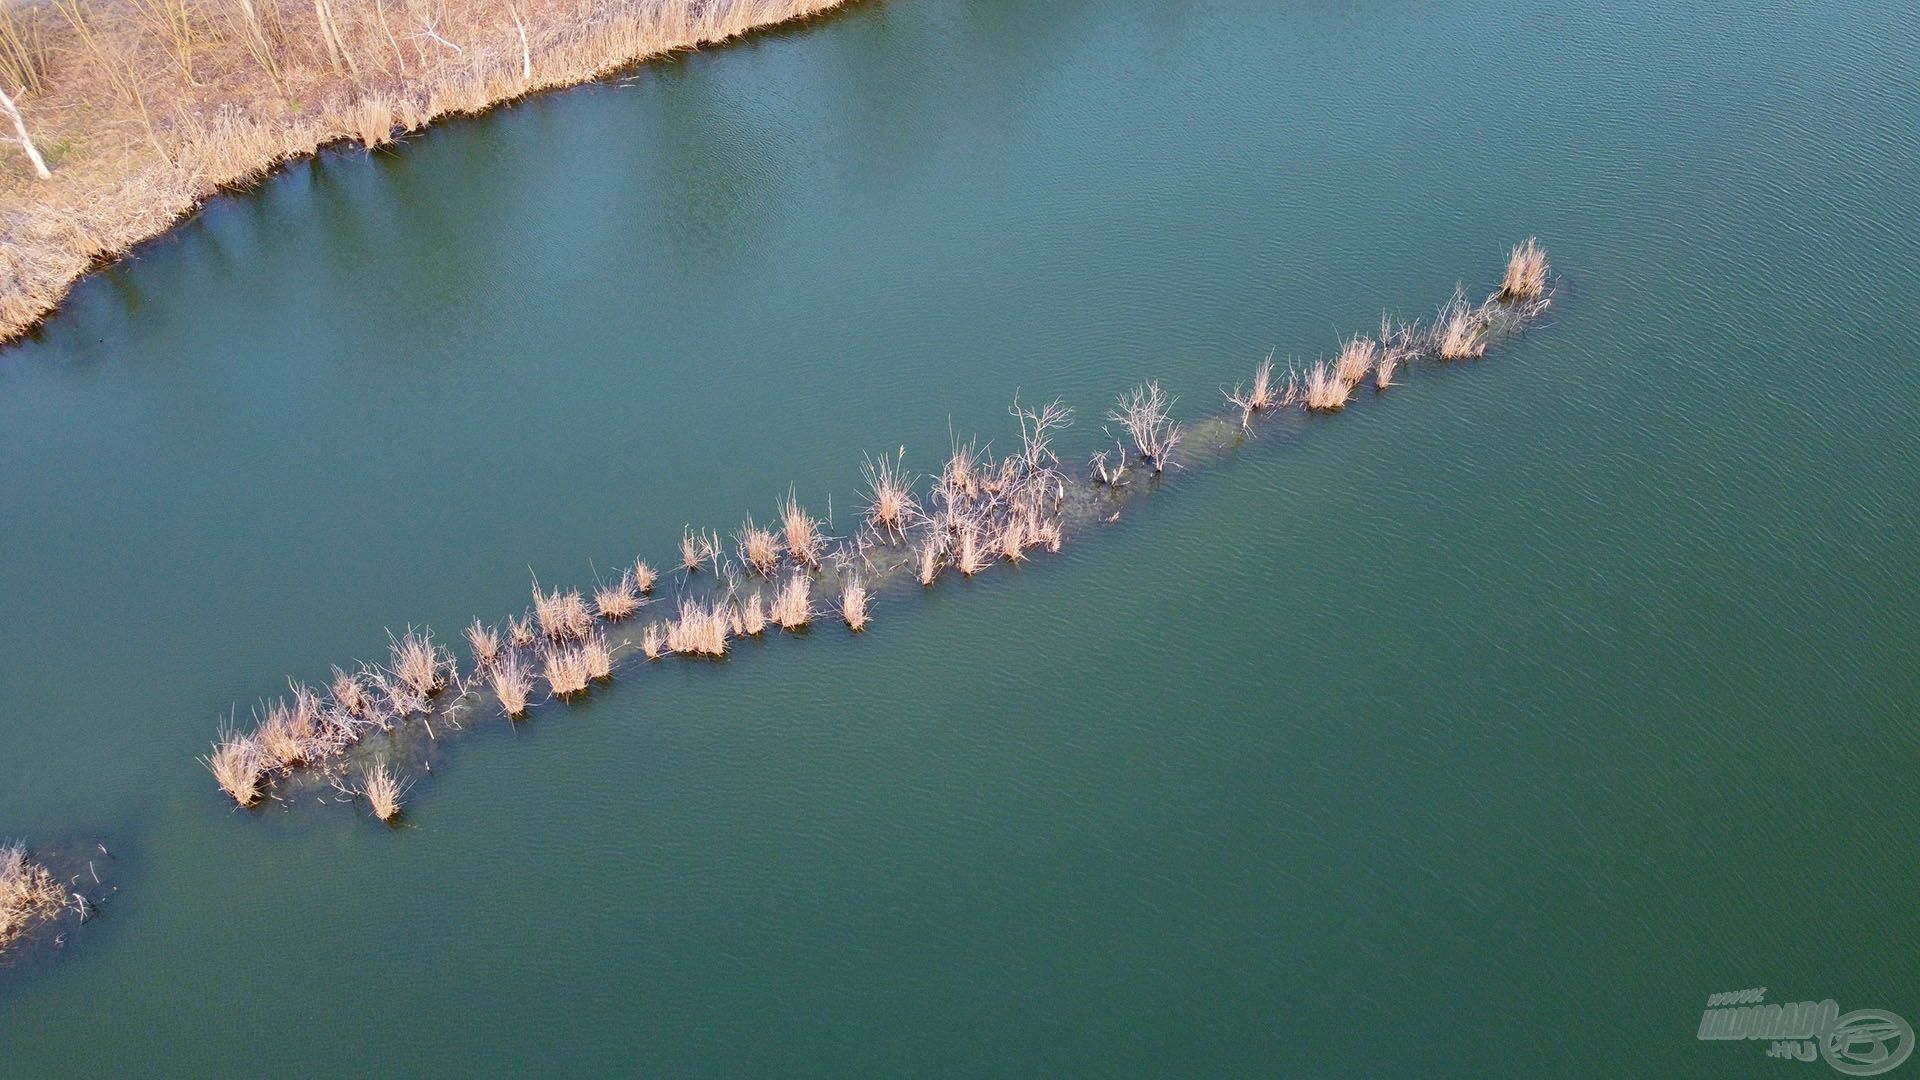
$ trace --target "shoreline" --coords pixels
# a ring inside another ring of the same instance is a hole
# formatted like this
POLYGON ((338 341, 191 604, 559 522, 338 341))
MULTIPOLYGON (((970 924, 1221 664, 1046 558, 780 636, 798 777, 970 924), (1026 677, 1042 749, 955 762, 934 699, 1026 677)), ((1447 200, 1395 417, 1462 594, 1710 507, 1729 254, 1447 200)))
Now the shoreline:
POLYGON ((76 283, 194 217, 210 199, 258 184, 283 165, 353 140, 370 150, 446 117, 477 115, 537 93, 585 84, 646 61, 829 13, 849 0, 710 0, 698 9, 688 0, 645 0, 625 10, 530 5, 456 12, 403 38, 393 30, 405 17, 376 3, 346 22, 352 0, 335 0, 263 19, 252 36, 229 34, 202 44, 178 72, 145 79, 190 46, 169 44, 125 13, 74 20, 55 5, 14 9, 0 24, 0 55, 9 35, 28 34, 45 49, 39 92, 17 95, 19 77, 4 88, 16 98, 26 127, 53 167, 50 179, 36 179, 19 144, 0 149, 0 349, 30 334, 58 311, 76 283), (315 13, 335 12, 324 25, 315 13))

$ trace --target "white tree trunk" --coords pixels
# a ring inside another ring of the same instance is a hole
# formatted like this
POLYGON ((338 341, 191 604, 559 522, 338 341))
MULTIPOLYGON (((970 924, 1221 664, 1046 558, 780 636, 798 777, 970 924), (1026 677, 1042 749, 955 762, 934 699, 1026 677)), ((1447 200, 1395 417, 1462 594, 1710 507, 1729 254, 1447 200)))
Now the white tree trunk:
POLYGON ((0 90, 0 105, 11 119, 20 143, 33 166, 39 179, 51 179, 51 174, 29 135, 23 118, 13 99, 4 90, 0 90))

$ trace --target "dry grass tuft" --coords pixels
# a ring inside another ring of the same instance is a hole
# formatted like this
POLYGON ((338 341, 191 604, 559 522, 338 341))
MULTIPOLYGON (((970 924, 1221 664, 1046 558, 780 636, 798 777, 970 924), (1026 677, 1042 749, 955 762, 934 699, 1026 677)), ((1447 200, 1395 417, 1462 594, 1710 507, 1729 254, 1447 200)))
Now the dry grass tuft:
POLYGON ((1357 386, 1374 367, 1378 360, 1379 344, 1367 337, 1357 335, 1345 341, 1335 362, 1335 374, 1338 380, 1350 387, 1357 386))
POLYGON ((1536 238, 1529 237, 1525 243, 1512 249, 1498 297, 1502 300, 1523 299, 1536 299, 1544 295, 1549 267, 1544 249, 1539 246, 1536 238))
POLYGON ((742 565, 748 569, 765 577, 771 577, 779 567, 781 555, 780 542, 773 531, 755 525, 750 516, 742 525, 736 536, 737 552, 742 565))
POLYGON ((409 628, 403 636, 396 640, 389 631, 391 672, 419 697, 426 698, 438 693, 447 686, 447 673, 452 660, 434 645, 429 631, 415 631, 409 628))
POLYGON ((261 798, 260 785, 265 769, 263 754, 258 738, 252 734, 242 734, 230 725, 223 724, 210 754, 200 760, 214 776, 219 787, 241 806, 250 806, 261 798))
POLYGON ((786 550, 797 563, 817 567, 820 563, 827 539, 821 527, 822 523, 805 513, 791 489, 780 509, 782 528, 786 550))
POLYGON ((334 665, 331 670, 330 692, 335 702, 349 717, 362 718, 367 716, 373 703, 364 684, 359 677, 334 665))
POLYGON ((717 601, 707 606, 695 600, 683 597, 680 601, 678 617, 669 623, 667 629, 667 649, 675 654, 713 657, 717 658, 725 656, 731 620, 724 601, 717 601))
POLYGON ((518 718, 525 713, 533 685, 532 675, 523 668, 519 655, 515 654, 489 669, 488 676, 491 687, 499 701, 504 714, 509 719, 518 718))
POLYGON ((265 706, 265 714, 256 727, 255 740, 264 768, 285 770, 312 761, 317 727, 315 714, 304 708, 288 706, 282 699, 265 706))
POLYGON ((594 635, 580 644, 580 650, 583 662, 590 678, 596 680, 610 679, 612 668, 612 651, 603 635, 594 635))
POLYGON ((371 805, 374 815, 383 822, 391 821, 402 809, 402 800, 411 785, 411 781, 403 781, 383 763, 364 773, 362 790, 371 805))
POLYGON ((508 638, 512 645, 517 648, 529 648, 539 640, 530 615, 516 619, 511 617, 507 619, 508 638))
POLYGON ((666 634, 658 623, 648 624, 639 642, 643 654, 650 661, 658 660, 667 651, 666 642, 666 634))
POLYGON ((856 632, 862 631, 868 622, 868 592, 857 576, 850 576, 843 587, 840 606, 843 617, 850 629, 856 632))
POLYGON ((581 646, 553 645, 545 652, 543 660, 543 673, 553 696, 566 697, 586 690, 592 678, 588 660, 581 646))
POLYGON ((0 846, 0 950, 4 948, 36 919, 53 917, 69 903, 67 890, 46 868, 28 859, 24 844, 13 843, 0 846))
POLYGON ((764 632, 768 622, 767 610, 764 599, 760 593, 754 592, 738 605, 735 621, 741 634, 757 637, 764 632))
POLYGON ((866 524, 877 533, 903 539, 906 530, 922 512, 912 493, 915 478, 903 470, 904 447, 900 447, 895 459, 863 459, 862 473, 867 489, 867 499, 864 507, 866 524))
POLYGON ((624 576, 612 585, 597 588, 595 595, 595 605, 600 617, 610 621, 620 621, 633 615, 641 607, 639 596, 631 582, 624 576))
POLYGON ((770 617, 774 623, 789 631, 798 630, 808 625, 814 613, 811 607, 810 595, 811 581, 804 572, 794 572, 780 587, 770 606, 770 617))
POLYGON ((576 589, 563 592, 557 589, 550 593, 543 592, 536 579, 533 584, 534 616, 543 635, 551 642, 558 643, 585 638, 592 628, 593 618, 581 593, 576 589))
POLYGON ((636 562, 630 574, 630 579, 634 587, 640 594, 645 595, 651 594, 657 579, 657 572, 643 559, 636 562))
POLYGON ((499 658, 502 650, 501 638, 496 630, 475 619, 466 630, 465 635, 477 667, 494 664, 499 658))
POLYGON ((1436 319, 1434 330, 1434 349, 1441 360, 1456 360, 1478 358, 1484 354, 1489 323, 1484 312, 1468 305, 1462 288, 1456 288, 1455 294, 1447 304, 1443 305, 1436 319))
POLYGON ((1338 410, 1344 407, 1352 391, 1352 384, 1338 377, 1335 366, 1325 361, 1319 361, 1308 369, 1304 385, 1304 402, 1307 409, 1313 411, 1327 411, 1338 410))

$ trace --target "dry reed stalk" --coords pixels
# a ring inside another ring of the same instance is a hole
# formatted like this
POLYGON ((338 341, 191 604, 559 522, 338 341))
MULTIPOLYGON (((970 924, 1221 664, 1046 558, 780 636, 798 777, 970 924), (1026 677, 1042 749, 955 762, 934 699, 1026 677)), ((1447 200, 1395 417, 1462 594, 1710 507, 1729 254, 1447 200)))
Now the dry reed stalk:
POLYGON ((35 920, 55 917, 69 902, 67 889, 44 867, 28 859, 24 845, 16 842, 0 846, 0 949, 4 949, 35 920))
POLYGON ((1530 236, 1524 244, 1512 249, 1498 296, 1501 300, 1522 299, 1534 299, 1544 295, 1549 267, 1544 249, 1539 246, 1536 238, 1530 236))
POLYGON ((683 597, 680 601, 678 617, 667 625, 667 649, 675 654, 715 657, 723 657, 726 653, 730 622, 725 602, 718 599, 710 605, 704 605, 695 600, 683 597))
POLYGON ((1393 385, 1391 379, 1399 360, 1398 356, 1390 351, 1383 354, 1375 368, 1375 384, 1376 390, 1383 390, 1393 385))
POLYGON ((809 516, 798 503, 791 488, 780 512, 786 551, 800 564, 818 567, 827 541, 819 521, 809 516))
POLYGON ((742 565, 764 577, 771 577, 779 567, 781 555, 780 543, 773 531, 755 525, 750 516, 743 524, 736 535, 737 552, 742 565))
POLYGON ((502 662, 491 667, 488 672, 489 681, 506 717, 512 719, 520 717, 526 710, 533 685, 532 677, 524 668, 518 654, 511 654, 502 662))
POLYGON ((640 640, 640 648, 648 660, 657 660, 667 651, 665 634, 658 622, 647 626, 640 640))
POLYGON ((1311 411, 1330 411, 1344 408, 1352 389, 1352 385, 1339 377, 1334 366, 1325 361, 1319 361, 1308 369, 1304 385, 1304 406, 1311 411))
MULTIPOLYGON (((1252 389, 1244 393, 1238 383, 1231 392, 1222 391, 1227 401, 1239 409, 1241 416, 1241 426, 1244 431, 1250 429, 1250 420, 1255 413, 1275 407, 1279 403, 1278 394, 1273 382, 1273 359, 1270 353, 1256 369, 1252 389)), ((1104 473, 1105 455, 1102 451, 1096 470, 1104 473)))
POLYGON ((1455 360, 1476 358, 1483 355, 1486 347, 1485 336, 1488 326, 1485 313, 1468 305, 1462 288, 1457 287, 1453 298, 1441 308, 1434 327, 1434 347, 1441 360, 1455 360))
POLYGON ((1155 475, 1163 471, 1183 436, 1181 428, 1170 419, 1169 409, 1175 400, 1164 393, 1155 379, 1133 389, 1119 398, 1115 408, 1107 414, 1107 420, 1121 424, 1128 432, 1142 461, 1151 465, 1155 475))
POLYGON ((494 663, 499 659, 502 648, 500 635, 496 630, 475 619, 466 630, 465 635, 476 664, 483 667, 494 663))
POLYGON ((563 698, 586 690, 591 680, 587 659, 581 647, 553 645, 546 650, 543 660, 543 674, 549 685, 551 694, 563 698))
POLYGON ((685 530, 680 543, 681 561, 681 568, 688 573, 696 572, 708 561, 717 560, 720 547, 718 535, 697 533, 689 526, 685 530))
POLYGON ((612 651, 603 635, 595 635, 585 640, 580 646, 581 655, 589 677, 595 680, 605 680, 611 678, 612 662, 612 651))
POLYGON ((869 493, 864 507, 866 523, 877 533, 903 539, 907 528, 920 514, 920 508, 912 493, 915 478, 903 470, 905 447, 901 447, 894 460, 863 458, 862 475, 869 493))
POLYGON ((647 595, 651 593, 657 580, 657 572, 643 559, 637 561, 631 570, 630 577, 634 587, 640 594, 647 595))
POLYGON ((1356 335, 1344 341, 1335 363, 1335 374, 1338 380, 1350 387, 1359 385, 1378 361, 1379 345, 1373 339, 1356 335))
POLYGON ((429 631, 414 632, 410 627, 403 636, 396 640, 389 631, 391 665, 390 670, 418 696, 428 699, 447 686, 447 669, 451 664, 451 658, 434 646, 429 631))
POLYGON ((506 621, 509 642, 516 648, 529 648, 539 640, 530 615, 516 619, 510 616, 506 621))
POLYGON ((411 781, 403 781, 392 772, 386 764, 382 763, 364 773, 362 790, 369 802, 375 817, 384 822, 390 821, 400 812, 404 795, 411 786, 411 781))
POLYGON ((1022 408, 1017 396, 1009 411, 1019 425, 1022 447, 1018 460, 1011 459, 1002 465, 1010 486, 1024 477, 1035 477, 1053 472, 1060 462, 1051 447, 1053 435, 1060 429, 1071 425, 1073 413, 1061 400, 1056 399, 1037 409, 1022 408))
POLYGON ((620 621, 633 615, 640 607, 639 597, 630 581, 624 576, 612 585, 597 589, 595 595, 595 605, 600 617, 610 621, 620 621))
POLYGON ((814 613, 811 607, 810 595, 811 581, 805 573, 796 571, 779 588, 770 606, 770 618, 776 624, 789 631, 796 631, 808 625, 814 613))
POLYGON ((920 546, 918 560, 918 581, 924 586, 934 585, 941 565, 945 546, 940 535, 929 535, 920 546))
POLYGON ((592 628, 593 618, 581 593, 577 590, 543 592, 535 578, 533 585, 534 615, 542 633, 549 641, 557 643, 584 638, 592 628))
POLYGON ((19 96, 34 94, 43 88, 51 57, 39 12, 26 10, 13 4, 0 4, 0 84, 19 96))
POLYGON ((868 621, 868 592, 857 576, 850 576, 843 587, 840 606, 843 617, 850 629, 855 632, 862 632, 868 621))
POLYGON ((760 593, 756 592, 751 594, 737 608, 737 618, 739 632, 747 636, 757 637, 764 632, 768 619, 764 599, 760 593))
POLYGON ((250 806, 260 798, 259 786, 265 767, 262 751, 257 737, 251 734, 242 734, 229 724, 223 724, 209 754, 200 760, 210 770, 220 788, 240 806, 250 806))
POLYGON ((967 521, 962 525, 958 534, 953 561, 956 568, 966 576, 974 576, 986 568, 987 560, 981 548, 978 526, 971 521, 967 521))

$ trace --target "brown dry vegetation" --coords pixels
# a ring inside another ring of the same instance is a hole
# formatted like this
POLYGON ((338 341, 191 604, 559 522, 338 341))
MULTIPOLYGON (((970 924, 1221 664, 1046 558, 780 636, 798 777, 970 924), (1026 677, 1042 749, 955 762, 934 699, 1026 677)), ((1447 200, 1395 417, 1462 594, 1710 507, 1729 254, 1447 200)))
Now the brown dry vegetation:
POLYGON ((34 920, 54 917, 68 902, 68 892, 46 868, 30 860, 23 845, 13 843, 0 846, 0 950, 4 948, 34 920))
POLYGON ((251 182, 281 162, 343 139, 377 147, 443 116, 476 112, 539 90, 593 79, 638 59, 720 41, 758 26, 811 15, 839 5, 839 0, 314 0, 20 0, 0 5, 0 130, 13 145, 0 145, 0 340, 18 335, 55 307, 77 276, 165 229, 221 188, 251 182), (50 173, 40 180, 16 130, 30 136, 50 173))
POLYGON ((398 814, 402 806, 402 799, 412 782, 401 780, 384 762, 365 773, 362 790, 369 802, 376 817, 382 821, 390 821, 398 814))

